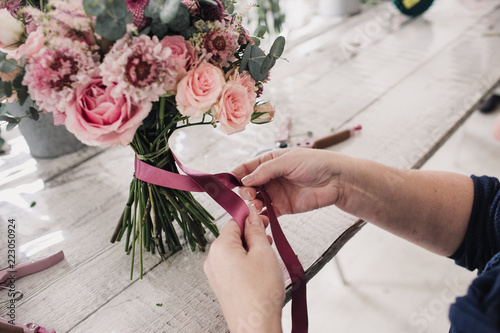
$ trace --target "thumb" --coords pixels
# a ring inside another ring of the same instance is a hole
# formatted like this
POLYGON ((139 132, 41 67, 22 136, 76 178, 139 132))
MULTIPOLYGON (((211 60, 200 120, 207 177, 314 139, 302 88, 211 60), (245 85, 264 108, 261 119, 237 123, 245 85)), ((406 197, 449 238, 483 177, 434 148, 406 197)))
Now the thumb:
POLYGON ((244 237, 249 251, 256 247, 265 246, 270 246, 265 230, 264 222, 262 220, 260 216, 254 213, 250 213, 245 222, 244 237))
POLYGON ((282 159, 278 157, 261 164, 251 173, 243 178, 242 179, 243 185, 248 186, 257 186, 265 184, 271 180, 283 176, 285 172, 285 166, 287 165, 282 163, 282 159))

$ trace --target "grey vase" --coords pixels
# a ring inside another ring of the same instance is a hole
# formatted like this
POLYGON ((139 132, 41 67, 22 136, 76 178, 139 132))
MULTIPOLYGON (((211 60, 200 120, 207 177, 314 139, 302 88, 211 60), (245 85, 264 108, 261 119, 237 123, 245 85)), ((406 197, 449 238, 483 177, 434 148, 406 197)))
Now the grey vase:
MULTIPOLYGON (((53 158, 70 153, 74 152, 85 146, 73 134, 66 130, 64 125, 58 126, 54 125, 53 117, 51 113, 39 113, 40 117, 37 121, 27 118, 23 118, 19 124, 19 128, 29 147, 31 155, 38 158, 53 158)), ((24 116, 31 105, 35 106, 29 98, 22 107, 19 103, 7 103, 7 111, 14 116, 24 116)))

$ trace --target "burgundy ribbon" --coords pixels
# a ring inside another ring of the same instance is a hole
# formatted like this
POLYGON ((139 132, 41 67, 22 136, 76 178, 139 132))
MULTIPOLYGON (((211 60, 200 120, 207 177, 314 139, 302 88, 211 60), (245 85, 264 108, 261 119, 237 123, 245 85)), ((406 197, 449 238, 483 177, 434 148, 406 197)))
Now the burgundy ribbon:
MULTIPOLYGON (((229 173, 221 173, 212 175, 189 169, 183 165, 176 159, 177 164, 186 175, 179 174, 160 169, 141 161, 136 156, 135 163, 135 177, 140 180, 160 186, 184 191, 197 192, 205 192, 209 195, 232 216, 239 226, 243 235, 245 222, 249 212, 247 205, 232 189, 239 186, 243 186, 239 178, 229 173)), ((262 187, 259 188, 270 222, 272 235, 277 249, 291 278, 292 286, 292 333, 303 333, 308 331, 308 325, 305 272, 301 264, 286 238, 281 228, 273 208, 271 200, 262 187)))

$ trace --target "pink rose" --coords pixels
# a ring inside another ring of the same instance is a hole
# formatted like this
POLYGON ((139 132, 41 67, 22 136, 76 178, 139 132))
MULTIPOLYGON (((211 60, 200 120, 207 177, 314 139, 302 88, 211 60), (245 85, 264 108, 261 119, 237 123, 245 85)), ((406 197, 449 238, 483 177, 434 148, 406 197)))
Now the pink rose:
POLYGON ((167 36, 163 38, 160 42, 164 48, 166 47, 170 48, 172 52, 168 60, 172 60, 175 64, 177 74, 176 77, 176 83, 185 76, 187 71, 192 64, 196 63, 197 59, 197 54, 195 48, 187 41, 181 36, 176 35, 174 36, 167 36))
POLYGON ((139 105, 132 103, 129 96, 123 95, 118 98, 112 97, 110 93, 114 86, 107 87, 103 85, 101 77, 94 77, 86 84, 78 87, 75 92, 75 98, 69 105, 66 112, 66 119, 65 124, 68 130, 74 134, 79 140, 88 145, 99 145, 104 146, 109 145, 113 146, 117 144, 126 145, 131 142, 137 129, 148 114, 152 105, 148 102, 139 105))
POLYGON ((225 82, 222 70, 214 65, 207 63, 203 63, 198 67, 190 70, 186 75, 179 83, 177 87, 176 101, 178 110, 183 116, 193 116, 197 117, 209 110, 217 100, 222 90, 222 87, 225 82))
POLYGON ((219 100, 213 107, 214 117, 221 125, 220 130, 226 134, 232 134, 244 130, 245 126, 250 122, 253 111, 253 102, 249 98, 246 87, 233 82, 229 82, 224 87, 219 100))

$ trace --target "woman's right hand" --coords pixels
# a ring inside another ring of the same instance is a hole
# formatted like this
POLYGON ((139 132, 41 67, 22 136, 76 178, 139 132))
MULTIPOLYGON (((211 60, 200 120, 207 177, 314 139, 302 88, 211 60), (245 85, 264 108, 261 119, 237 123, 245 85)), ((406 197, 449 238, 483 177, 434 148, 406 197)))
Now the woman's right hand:
POLYGON ((272 201, 274 209, 277 215, 292 214, 308 211, 338 203, 342 200, 344 193, 344 176, 341 172, 342 161, 347 161, 350 157, 328 151, 302 148, 292 148, 272 151, 247 162, 236 168, 232 173, 239 177, 243 177, 242 181, 245 186, 240 188, 239 192, 243 199, 249 200, 251 206, 256 213, 262 209, 262 202, 257 199, 256 187, 262 185, 272 201))

